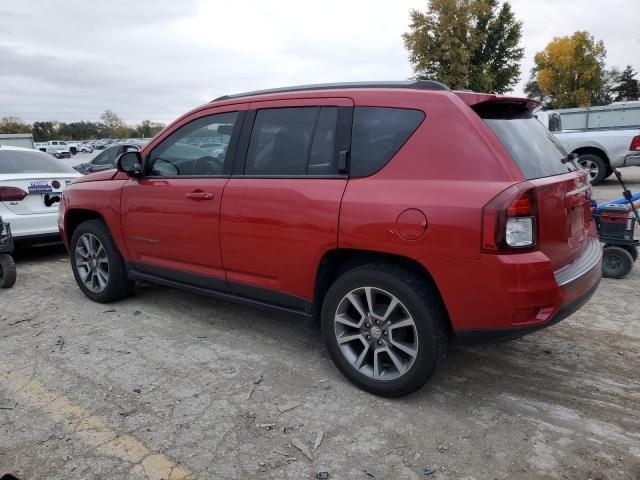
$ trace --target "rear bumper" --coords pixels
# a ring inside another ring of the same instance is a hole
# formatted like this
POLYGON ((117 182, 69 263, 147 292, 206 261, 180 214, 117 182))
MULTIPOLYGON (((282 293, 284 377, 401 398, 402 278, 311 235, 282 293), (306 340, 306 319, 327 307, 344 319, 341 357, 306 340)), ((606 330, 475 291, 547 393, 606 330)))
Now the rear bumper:
POLYGON ((624 165, 625 167, 632 166, 640 166, 640 152, 635 152, 637 153, 627 154, 624 160, 624 165))
POLYGON ((49 236, 53 237, 57 236, 59 239, 59 232, 57 220, 58 214, 57 209, 49 213, 27 214, 19 215, 12 212, 0 202, 0 214, 4 222, 10 223, 13 237, 16 242, 23 240, 28 240, 36 238, 49 236))
POLYGON ((528 257, 524 254, 521 262, 512 257, 508 259, 488 259, 499 266, 494 266, 494 274, 500 275, 501 280, 495 282, 495 287, 477 299, 477 307, 472 310, 468 309, 469 315, 467 324, 459 325, 452 321, 456 337, 460 344, 471 345, 504 341, 520 337, 557 323, 572 314, 584 305, 596 291, 602 276, 602 246, 596 238, 589 238, 581 255, 570 264, 556 271, 551 271, 548 260, 528 263, 527 259, 541 259, 541 252, 536 252, 536 256, 528 257), (477 311, 482 312, 479 317, 477 311))
POLYGON ((498 343, 516 339, 558 323, 574 313, 587 303, 596 291, 600 282, 600 278, 585 292, 577 298, 562 306, 553 314, 549 320, 543 323, 519 327, 485 330, 464 330, 456 332, 456 337, 459 343, 468 346, 492 343, 498 343))

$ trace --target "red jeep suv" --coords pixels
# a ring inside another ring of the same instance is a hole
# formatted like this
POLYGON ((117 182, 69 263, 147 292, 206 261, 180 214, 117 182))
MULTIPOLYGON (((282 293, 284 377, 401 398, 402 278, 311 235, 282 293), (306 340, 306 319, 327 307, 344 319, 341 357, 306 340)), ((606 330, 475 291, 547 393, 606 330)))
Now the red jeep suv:
POLYGON ((73 273, 81 290, 95 302, 111 302, 129 295, 137 279, 296 314, 319 322, 329 352, 340 371, 356 385, 380 396, 399 396, 416 390, 428 380, 453 339, 464 344, 512 339, 560 321, 582 306, 595 292, 601 277, 601 250, 590 215, 591 189, 586 171, 577 169, 570 156, 531 114, 536 104, 531 99, 452 91, 436 81, 328 84, 260 91, 221 97, 184 115, 160 133, 140 151, 121 154, 115 170, 88 175, 74 181, 64 194, 58 223, 72 258, 73 273))

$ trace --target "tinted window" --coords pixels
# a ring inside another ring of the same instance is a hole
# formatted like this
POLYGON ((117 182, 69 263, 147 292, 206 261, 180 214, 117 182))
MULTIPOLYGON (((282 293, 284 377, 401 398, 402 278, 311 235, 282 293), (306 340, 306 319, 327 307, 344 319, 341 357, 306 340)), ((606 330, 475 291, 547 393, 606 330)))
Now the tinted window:
POLYGON ((298 107, 294 108, 264 109, 257 112, 250 139, 245 168, 245 174, 252 175, 303 175, 307 173, 307 160, 317 115, 319 111, 319 107, 298 107))
POLYGON ((489 126, 505 147, 526 178, 531 179, 566 173, 574 168, 568 164, 562 164, 561 159, 566 155, 566 151, 551 133, 533 117, 525 118, 484 118, 485 123, 489 126))
POLYGON ((77 173, 76 171, 51 155, 37 151, 8 150, 0 149, 0 174, 38 173, 77 173))
POLYGON ((424 113, 418 110, 374 107, 356 107, 354 111, 351 146, 351 176, 360 177, 371 175, 381 169, 394 155, 412 134, 424 118, 424 113))
POLYGON ((227 112, 197 119, 175 131, 155 148, 150 154, 148 170, 151 176, 214 176, 223 175, 225 171, 224 166, 227 160, 227 151, 239 112, 227 112))
POLYGON ((338 115, 338 107, 322 107, 319 114, 310 153, 307 173, 313 175, 331 174, 336 172, 334 159, 336 158, 336 130, 338 115))
POLYGON ((119 147, 111 147, 106 149, 101 153, 97 156, 94 159, 91 163, 94 165, 114 165, 118 155, 119 147))

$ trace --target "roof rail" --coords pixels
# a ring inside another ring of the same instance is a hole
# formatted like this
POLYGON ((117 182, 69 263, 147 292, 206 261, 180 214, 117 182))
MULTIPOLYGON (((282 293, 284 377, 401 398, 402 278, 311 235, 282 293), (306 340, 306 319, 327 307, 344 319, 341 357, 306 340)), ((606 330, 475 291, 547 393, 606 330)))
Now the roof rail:
POLYGON ((279 93, 305 91, 336 89, 359 88, 395 88, 425 90, 450 90, 447 86, 440 82, 429 80, 411 80, 407 81, 381 81, 331 83, 302 85, 261 90, 229 95, 224 95, 214 99, 213 102, 272 93, 279 93))

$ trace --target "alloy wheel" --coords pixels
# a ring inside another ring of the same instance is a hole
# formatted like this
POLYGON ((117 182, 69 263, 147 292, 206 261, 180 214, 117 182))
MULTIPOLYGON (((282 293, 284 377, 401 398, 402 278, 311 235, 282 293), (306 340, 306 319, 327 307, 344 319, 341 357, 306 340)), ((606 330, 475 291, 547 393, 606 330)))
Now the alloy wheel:
POLYGON ((334 316, 334 329, 337 343, 346 360, 360 373, 371 379, 379 381, 389 381, 398 379, 407 373, 413 364, 418 353, 418 335, 415 322, 408 309, 396 296, 382 289, 367 286, 354 289, 342 298, 334 316))
POLYGON ((586 170, 587 170, 589 174, 590 180, 592 180, 596 178, 599 172, 599 167, 596 162, 593 161, 589 159, 581 159, 578 163, 586 170))
POLYGON ((86 233, 79 237, 75 250, 75 264, 81 280, 86 287, 93 293, 101 293, 107 286, 109 278, 109 264, 106 251, 99 239, 94 235, 90 233, 86 233))

